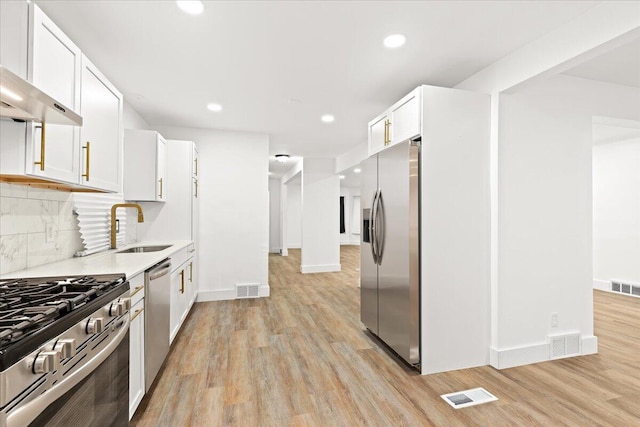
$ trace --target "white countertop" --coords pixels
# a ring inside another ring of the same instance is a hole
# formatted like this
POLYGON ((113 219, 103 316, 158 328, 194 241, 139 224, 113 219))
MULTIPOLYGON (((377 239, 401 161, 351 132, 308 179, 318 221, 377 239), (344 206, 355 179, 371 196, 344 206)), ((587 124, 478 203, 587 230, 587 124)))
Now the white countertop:
POLYGON ((56 276, 87 275, 123 273, 130 278, 144 271, 159 262, 192 244, 191 240, 182 240, 178 241, 149 241, 139 242, 116 249, 98 253, 84 257, 77 257, 42 265, 13 272, 2 275, 1 278, 22 278, 56 276), (157 246, 160 245, 171 245, 170 247, 161 251, 142 253, 116 253, 132 247, 145 246, 157 246))

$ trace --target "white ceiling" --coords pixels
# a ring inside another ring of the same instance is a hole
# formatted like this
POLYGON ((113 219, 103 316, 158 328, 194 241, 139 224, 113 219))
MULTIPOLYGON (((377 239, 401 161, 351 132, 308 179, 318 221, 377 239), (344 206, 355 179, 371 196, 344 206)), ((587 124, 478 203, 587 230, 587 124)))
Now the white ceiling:
POLYGON ((563 73, 578 77, 608 82, 628 86, 640 88, 640 40, 636 40, 605 53, 591 60, 585 62, 563 73))
POLYGON ((271 154, 284 153, 300 156, 334 157, 365 141, 368 121, 419 84, 453 86, 505 55, 572 19, 597 3, 580 1, 529 2, 513 1, 235 1, 205 2, 205 12, 198 17, 181 13, 173 1, 35 1, 79 46, 124 94, 127 101, 152 125, 169 125, 269 133, 271 154), (406 46, 396 50, 385 49, 381 43, 385 35, 401 32, 407 36, 406 46), (223 105, 221 113, 210 113, 205 107, 210 101, 223 105), (321 123, 320 116, 326 112, 336 116, 334 124, 321 123))

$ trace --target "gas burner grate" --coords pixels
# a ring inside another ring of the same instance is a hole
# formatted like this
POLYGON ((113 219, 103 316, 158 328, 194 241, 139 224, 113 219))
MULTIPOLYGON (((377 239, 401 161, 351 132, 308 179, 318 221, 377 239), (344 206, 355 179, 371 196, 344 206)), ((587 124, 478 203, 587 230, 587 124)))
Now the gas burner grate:
POLYGON ((0 353, 6 347, 43 328, 75 310, 94 300, 124 282, 126 276, 120 274, 116 275, 86 276, 0 280, 0 353))

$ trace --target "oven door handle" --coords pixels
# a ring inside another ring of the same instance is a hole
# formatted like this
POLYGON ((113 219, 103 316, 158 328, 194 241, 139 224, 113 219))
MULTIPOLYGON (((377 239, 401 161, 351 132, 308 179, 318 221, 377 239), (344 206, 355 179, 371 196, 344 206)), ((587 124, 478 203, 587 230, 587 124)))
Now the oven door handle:
POLYGON ((39 396, 26 404, 15 409, 8 414, 6 420, 6 427, 20 427, 28 425, 42 413, 45 409, 87 377, 115 351, 126 335, 129 329, 129 314, 127 313, 123 318, 124 323, 116 334, 104 348, 84 365, 39 396))

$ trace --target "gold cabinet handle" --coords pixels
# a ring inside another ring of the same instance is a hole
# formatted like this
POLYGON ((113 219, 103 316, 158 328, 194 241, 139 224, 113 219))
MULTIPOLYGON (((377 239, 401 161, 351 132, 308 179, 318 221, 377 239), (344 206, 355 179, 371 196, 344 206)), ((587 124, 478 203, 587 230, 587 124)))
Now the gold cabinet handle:
POLYGON ((389 119, 386 119, 385 122, 384 142, 385 145, 389 145, 390 141, 390 127, 391 123, 389 119))
POLYGON ((180 274, 181 274, 181 286, 180 293, 184 294, 185 277, 184 276, 185 271, 183 269, 180 274))
POLYGON ((195 198, 198 198, 198 181, 196 180, 194 181, 195 187, 195 198))
POLYGON ((145 310, 143 309, 138 309, 133 313, 135 314, 131 317, 130 322, 131 322, 137 317, 145 310))
POLYGON ((87 140, 86 145, 83 149, 86 149, 86 173, 82 174, 83 177, 85 177, 86 181, 89 181, 90 171, 90 142, 88 141, 87 140))
POLYGON ((195 176, 198 176, 198 158, 195 158, 195 176))
POLYGON ((193 262, 190 262, 189 266, 190 270, 189 275, 189 282, 190 282, 194 281, 192 279, 193 267, 193 262))
POLYGON ((40 140, 41 146, 40 161, 34 162, 35 165, 40 165, 40 170, 43 171, 45 170, 45 140, 46 142, 45 130, 46 128, 44 120, 40 126, 41 130, 41 142, 40 140))
POLYGON ((130 294, 130 297, 132 297, 139 292, 145 287, 143 286, 139 286, 135 288, 133 293, 130 294))
POLYGON ((159 181, 160 190, 159 191, 159 197, 162 198, 163 196, 163 178, 160 178, 159 181))

